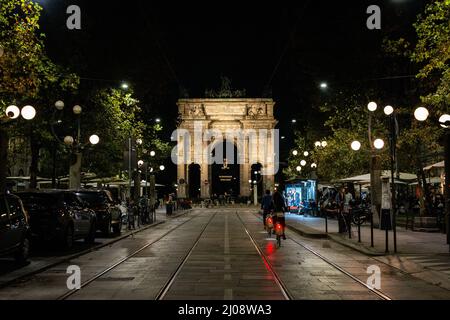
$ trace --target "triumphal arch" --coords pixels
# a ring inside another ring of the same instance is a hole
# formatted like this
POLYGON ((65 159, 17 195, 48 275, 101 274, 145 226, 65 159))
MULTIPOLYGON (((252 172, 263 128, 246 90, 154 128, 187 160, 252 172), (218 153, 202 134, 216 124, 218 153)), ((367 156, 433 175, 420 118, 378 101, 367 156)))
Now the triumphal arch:
POLYGON ((198 192, 197 196, 204 199, 212 197, 212 192, 222 185, 228 184, 234 188, 234 192, 239 196, 250 196, 252 184, 259 183, 260 188, 274 190, 274 176, 278 170, 278 144, 279 140, 278 131, 275 127, 277 123, 273 113, 275 104, 272 99, 262 98, 210 98, 206 99, 181 99, 177 102, 179 113, 179 127, 171 137, 178 142, 172 153, 172 160, 177 164, 178 190, 178 197, 187 198, 198 192), (192 172, 193 167, 199 168, 197 178, 192 172), (258 171, 254 171, 255 165, 259 166, 258 171), (233 146, 227 148, 225 144, 233 146))

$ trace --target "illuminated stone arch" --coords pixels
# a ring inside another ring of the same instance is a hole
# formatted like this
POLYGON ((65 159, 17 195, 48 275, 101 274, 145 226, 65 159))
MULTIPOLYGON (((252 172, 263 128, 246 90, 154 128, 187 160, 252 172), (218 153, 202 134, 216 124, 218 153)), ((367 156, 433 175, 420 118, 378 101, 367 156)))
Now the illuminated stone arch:
MULTIPOLYGON (((180 147, 177 152, 177 175, 179 183, 187 180, 188 168, 185 159, 189 165, 193 162, 200 165, 201 177, 201 198, 210 198, 211 191, 210 153, 222 139, 233 143, 238 151, 240 191, 240 196, 250 196, 250 187, 249 180, 251 176, 250 167, 255 161, 265 164, 263 169, 272 174, 264 174, 263 181, 264 189, 274 189, 274 173, 278 165, 277 160, 264 162, 265 158, 275 157, 279 150, 274 150, 274 146, 269 143, 264 144, 256 143, 261 130, 265 130, 272 136, 277 122, 273 115, 274 103, 273 99, 259 98, 230 98, 228 99, 181 99, 177 102, 180 119, 178 129, 189 134, 190 138, 185 147, 180 147), (248 132, 254 132, 254 135, 247 135, 248 132), (237 135, 233 139, 233 134, 237 135)), ((183 198, 188 197, 189 193, 186 187, 178 189, 178 197, 183 198)), ((186 139, 177 137, 180 146, 180 139, 186 139)))

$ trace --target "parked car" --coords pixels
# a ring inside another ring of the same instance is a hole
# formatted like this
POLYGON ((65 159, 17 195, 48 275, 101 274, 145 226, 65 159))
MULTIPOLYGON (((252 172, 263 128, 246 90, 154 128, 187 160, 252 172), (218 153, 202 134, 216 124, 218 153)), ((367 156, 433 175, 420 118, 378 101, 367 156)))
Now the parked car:
POLYGON ((47 241, 52 241, 56 242, 66 249, 70 249, 73 245, 74 240, 83 239, 88 243, 92 243, 95 241, 96 221, 96 217, 95 212, 85 206, 75 193, 68 191, 50 190, 52 191, 45 191, 21 192, 17 194, 22 200, 23 204, 29 215, 29 220, 32 238, 47 241))
POLYGON ((25 262, 28 258, 30 247, 30 229, 28 223, 28 218, 20 198, 11 194, 0 195, 0 256, 9 255, 13 255, 17 262, 25 262))
POLYGON ((97 218, 97 229, 101 231, 108 236, 111 234, 111 228, 114 233, 120 233, 122 228, 122 217, 121 219, 122 212, 119 207, 120 206, 113 201, 111 194, 108 190, 78 190, 74 191, 77 196, 85 202, 86 202, 89 208, 95 211, 97 218))

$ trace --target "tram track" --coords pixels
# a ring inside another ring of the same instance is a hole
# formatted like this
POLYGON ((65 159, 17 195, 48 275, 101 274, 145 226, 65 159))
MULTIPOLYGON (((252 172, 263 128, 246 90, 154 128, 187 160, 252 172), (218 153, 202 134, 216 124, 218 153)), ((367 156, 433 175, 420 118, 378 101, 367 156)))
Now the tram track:
POLYGON ((166 282, 164 286, 161 289, 156 296, 155 300, 163 300, 167 293, 169 291, 183 267, 186 263, 194 250, 197 246, 200 240, 206 229, 211 223, 214 218, 217 214, 217 212, 213 214, 213 215, 209 220, 207 224, 205 225, 200 233, 196 239, 196 240, 185 256, 181 262, 177 267, 175 271, 171 276, 166 282))
MULTIPOLYGON (((314 255, 332 267, 353 280, 360 285, 366 288, 370 292, 378 297, 383 300, 393 300, 388 295, 377 289, 370 286, 340 266, 324 256, 315 250, 304 244, 299 241, 295 240, 293 237, 289 237, 289 240, 295 243, 314 255)), ((257 215, 253 213, 259 220, 263 219, 257 215)), ((266 258, 264 259, 270 264, 266 258)), ((291 233, 291 231, 288 232, 291 233)))
POLYGON ((258 253, 262 259, 265 265, 273 277, 275 282, 279 288, 285 299, 286 300, 293 300, 293 296, 289 293, 289 291, 269 261, 266 256, 262 251, 249 231, 246 227, 244 223, 239 215, 236 210, 236 215, 238 219, 241 223, 247 235, 258 253))
POLYGON ((121 265, 144 250, 148 248, 161 240, 171 233, 194 219, 200 216, 196 215, 185 221, 173 228, 163 234, 156 239, 142 246, 130 254, 111 265, 107 268, 85 281, 80 284, 80 289, 75 289, 67 291, 66 293, 58 297, 56 300, 66 300, 73 295, 80 292, 84 288, 91 284, 109 272, 114 269, 121 265))

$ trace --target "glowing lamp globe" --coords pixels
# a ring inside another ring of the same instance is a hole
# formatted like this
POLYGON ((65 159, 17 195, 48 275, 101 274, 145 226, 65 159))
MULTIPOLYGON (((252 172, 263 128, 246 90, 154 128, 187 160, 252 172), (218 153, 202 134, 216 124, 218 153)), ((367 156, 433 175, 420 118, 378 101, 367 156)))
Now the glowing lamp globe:
POLYGON ((300 164, 301 166, 305 166, 306 165, 306 161, 305 160, 301 160, 300 164))
POLYGON ((369 102, 367 106, 368 110, 372 112, 376 111, 377 109, 377 104, 374 102, 369 102))
POLYGON ((78 105, 75 105, 73 108, 73 112, 74 114, 79 115, 82 111, 82 107, 78 105))
POLYGON ((11 105, 7 107, 5 111, 7 116, 12 119, 14 119, 18 118, 20 114, 20 110, 17 106, 13 105, 11 105))
POLYGON ((55 108, 60 111, 63 110, 64 106, 65 106, 63 101, 59 100, 55 102, 55 108))
POLYGON ((361 143, 360 142, 355 140, 355 142, 354 140, 351 144, 351 149, 355 151, 356 151, 360 150, 361 146, 361 143))
POLYGON ((26 106, 21 109, 21 113, 22 117, 26 120, 31 120, 35 117, 36 113, 36 112, 35 108, 29 105, 26 106))
POLYGON ((425 121, 428 117, 429 116, 429 112, 426 108, 422 107, 418 107, 414 112, 414 117, 419 121, 425 121))
POLYGON ((384 141, 381 139, 376 139, 374 142, 374 147, 379 150, 383 148, 384 146, 384 141))
POLYGON ((389 105, 384 108, 384 113, 387 115, 391 115, 394 111, 393 107, 389 105))
POLYGON ((450 123, 449 125, 450 120, 450 116, 449 114, 446 114, 442 115, 439 119, 439 120, 441 127, 446 128, 450 128, 450 123))
POLYGON ((98 135, 91 135, 89 139, 90 143, 94 145, 98 144, 99 143, 99 139, 98 135))
POLYGON ((63 140, 66 145, 72 145, 74 142, 74 140, 72 136, 68 136, 64 137, 64 140, 63 140))

